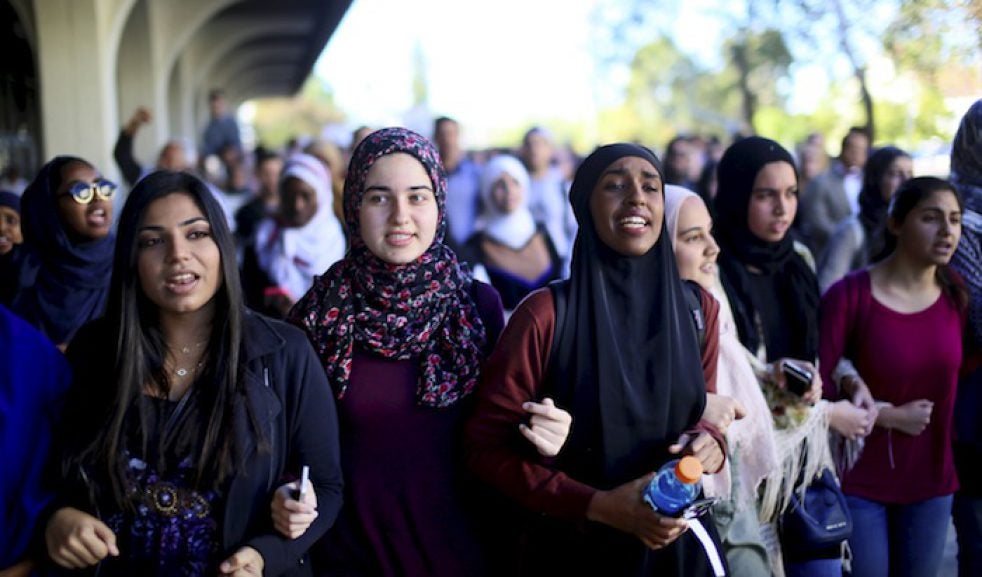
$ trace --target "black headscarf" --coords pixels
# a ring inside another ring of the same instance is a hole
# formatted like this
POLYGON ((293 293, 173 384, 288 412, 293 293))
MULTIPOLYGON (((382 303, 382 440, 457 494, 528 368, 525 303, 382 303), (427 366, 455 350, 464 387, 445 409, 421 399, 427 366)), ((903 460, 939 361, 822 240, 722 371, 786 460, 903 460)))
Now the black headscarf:
MULTIPOLYGON (((573 411, 575 423, 563 455, 563 468, 582 480, 603 488, 613 487, 656 469, 668 456, 666 448, 700 419, 705 403, 705 389, 698 339, 687 307, 671 245, 664 232, 654 247, 641 257, 625 257, 606 246, 596 233, 588 199, 606 168, 618 159, 630 156, 646 159, 662 174, 661 163, 649 149, 631 144, 615 144, 599 148, 584 160, 576 173, 569 196, 579 227, 574 246, 564 321, 559 338, 555 369, 557 397, 573 411)), ((652 226, 664 227, 664 217, 652 226)))
POLYGON ((767 163, 786 162, 794 169, 794 160, 788 151, 772 140, 760 137, 749 137, 733 144, 725 152, 718 166, 718 191, 715 199, 716 213, 716 236, 721 248, 719 260, 724 287, 729 297, 741 341, 750 351, 756 351, 765 336, 758 333, 755 318, 763 303, 753 302, 748 265, 759 269, 762 275, 770 278, 777 289, 774 297, 780 305, 781 316, 790 326, 791 344, 786 348, 795 359, 814 360, 818 352, 818 314, 820 294, 815 273, 796 251, 790 231, 781 241, 773 243, 762 240, 751 232, 748 225, 749 204, 756 176, 767 163))
POLYGON ((56 344, 66 343, 83 324, 101 315, 107 301, 113 259, 114 235, 110 234, 101 239, 75 242, 70 238, 58 214, 55 196, 61 181, 61 169, 71 162, 79 162, 90 165, 87 161, 75 157, 59 156, 47 163, 25 190, 21 202, 25 256, 20 277, 20 288, 12 307, 14 311, 39 329, 56 344))
POLYGON ((858 198, 860 209, 858 217, 865 231, 865 249, 870 257, 879 254, 884 248, 884 232, 887 215, 888 201, 882 198, 881 183, 886 172, 897 158, 910 156, 904 151, 892 146, 886 146, 878 149, 870 155, 864 167, 864 174, 863 185, 858 198))

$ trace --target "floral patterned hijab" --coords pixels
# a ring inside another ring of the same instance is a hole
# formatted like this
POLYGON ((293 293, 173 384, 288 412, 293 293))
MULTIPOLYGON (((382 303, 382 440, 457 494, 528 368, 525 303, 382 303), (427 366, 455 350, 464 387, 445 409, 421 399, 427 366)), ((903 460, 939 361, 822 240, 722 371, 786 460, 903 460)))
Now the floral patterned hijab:
POLYGON ((362 141, 353 153, 344 190, 344 218, 351 237, 351 246, 346 256, 315 281, 314 286, 290 313, 290 320, 305 330, 319 355, 338 398, 342 399, 350 382, 351 362, 355 346, 382 357, 397 360, 419 359, 420 369, 417 398, 422 406, 447 407, 469 394, 477 383, 487 333, 470 294, 472 275, 444 243, 447 227, 445 206, 447 190, 445 172, 434 145, 419 134, 403 128, 386 128, 375 132, 362 141), (409 264, 392 264, 379 259, 365 245, 360 232, 359 212, 364 195, 364 185, 370 168, 380 157, 396 153, 410 154, 422 164, 431 179, 439 214, 434 242, 419 258, 409 264))

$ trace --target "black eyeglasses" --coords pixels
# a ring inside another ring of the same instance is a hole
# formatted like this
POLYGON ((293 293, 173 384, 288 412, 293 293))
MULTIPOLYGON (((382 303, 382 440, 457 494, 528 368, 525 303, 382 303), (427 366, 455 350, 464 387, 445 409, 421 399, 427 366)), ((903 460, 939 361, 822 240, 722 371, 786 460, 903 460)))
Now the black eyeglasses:
POLYGON ((72 185, 62 196, 70 195, 74 201, 80 204, 89 204, 97 197, 102 200, 110 200, 114 195, 118 187, 116 184, 106 179, 100 178, 92 183, 78 182, 72 185))

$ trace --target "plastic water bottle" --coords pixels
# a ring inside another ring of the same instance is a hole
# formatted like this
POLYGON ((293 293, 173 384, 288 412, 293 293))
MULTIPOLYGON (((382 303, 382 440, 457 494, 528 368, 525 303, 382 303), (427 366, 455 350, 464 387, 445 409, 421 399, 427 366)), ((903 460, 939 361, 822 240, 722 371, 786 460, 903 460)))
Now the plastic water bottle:
POLYGON ((668 462, 663 465, 644 491, 643 499, 656 511, 666 516, 679 516, 685 508, 695 500, 700 491, 700 480, 703 470, 701 462, 693 456, 685 456, 668 462))

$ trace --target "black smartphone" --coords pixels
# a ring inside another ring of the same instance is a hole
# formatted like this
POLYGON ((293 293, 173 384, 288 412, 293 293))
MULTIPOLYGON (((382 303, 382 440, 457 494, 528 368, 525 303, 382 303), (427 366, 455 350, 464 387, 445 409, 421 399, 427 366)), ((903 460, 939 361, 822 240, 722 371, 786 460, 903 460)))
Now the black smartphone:
POLYGON ((799 396, 802 396, 810 390, 813 377, 812 372, 793 363, 786 361, 782 363, 782 370, 786 379, 786 389, 790 392, 799 396))
POLYGON ((698 499, 683 509, 679 517, 683 519, 694 519, 700 517, 709 511, 712 507, 720 499, 716 498, 707 498, 705 499, 698 499))

